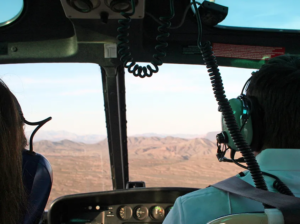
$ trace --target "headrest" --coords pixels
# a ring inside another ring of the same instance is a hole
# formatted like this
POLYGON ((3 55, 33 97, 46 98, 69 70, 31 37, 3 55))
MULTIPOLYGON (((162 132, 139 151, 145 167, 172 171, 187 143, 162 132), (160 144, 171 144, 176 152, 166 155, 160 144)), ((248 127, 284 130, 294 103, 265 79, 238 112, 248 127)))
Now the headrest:
POLYGON ((22 154, 23 158, 22 163, 23 181, 28 198, 28 202, 26 215, 23 224, 29 224, 38 223, 42 215, 48 200, 50 193, 52 185, 53 179, 53 175, 51 166, 47 159, 41 155, 37 153, 28 151, 29 150, 23 150, 22 154))

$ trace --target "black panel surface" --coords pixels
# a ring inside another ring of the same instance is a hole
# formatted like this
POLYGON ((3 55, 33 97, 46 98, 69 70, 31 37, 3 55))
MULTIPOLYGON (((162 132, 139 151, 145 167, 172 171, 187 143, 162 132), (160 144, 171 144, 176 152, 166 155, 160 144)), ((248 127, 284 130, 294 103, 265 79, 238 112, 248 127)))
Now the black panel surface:
POLYGON ((48 215, 48 222, 51 224, 65 224, 78 222, 87 223, 115 224, 128 223, 161 223, 163 219, 161 220, 157 220, 152 217, 150 213, 152 208, 156 206, 160 206, 164 209, 171 207, 174 203, 177 197, 178 197, 196 190, 198 190, 193 188, 142 188, 138 189, 123 190, 120 190, 105 192, 81 194, 65 196, 55 200, 51 206, 48 215), (120 208, 123 206, 130 206, 133 211, 132 217, 127 220, 122 220, 119 214, 120 208), (148 209, 149 213, 146 218, 139 220, 136 215, 136 212, 139 206, 144 206, 148 209))
MULTIPOLYGON (((117 30, 120 25, 117 20, 109 20, 107 24, 103 24, 101 20, 77 19, 70 20, 66 18, 60 2, 60 0, 25 0, 25 8, 23 13, 17 21, 6 27, 0 28, 0 50, 1 63, 55 62, 95 62, 103 66, 114 64, 116 66, 120 64, 119 59, 104 59, 103 50, 98 51, 99 48, 103 49, 103 43, 117 43, 116 37, 118 34, 117 30), (39 41, 58 40, 70 40, 60 43, 50 42, 41 47, 41 43, 36 42, 39 47, 34 47, 35 41, 39 41), (28 55, 21 49, 28 49, 23 45, 30 41, 28 55), (12 51, 13 47, 17 47, 19 51, 12 51), (58 54, 53 53, 54 49, 58 51, 58 54)), ((214 43, 218 43, 261 46, 284 47, 287 54, 299 54, 300 50, 300 32, 292 30, 261 29, 226 27, 203 27, 203 41, 209 40, 214 43)), ((147 62, 151 61, 157 44, 156 37, 159 32, 157 30, 159 24, 147 15, 149 13, 158 18, 169 14, 169 0, 153 0, 146 1, 146 17, 142 20, 132 20, 129 31, 129 44, 133 57, 138 61, 147 62)), ((196 45, 198 33, 196 19, 190 9, 182 28, 169 30, 171 36, 166 39, 169 45, 166 51, 167 57, 162 60, 166 63, 197 64, 204 64, 200 55, 187 55, 182 53, 182 49, 186 46, 192 45, 196 45)), ((234 58, 220 58, 218 61, 219 65, 238 67, 257 68, 261 65, 256 61, 242 61, 236 64, 234 58)), ((172 20, 172 26, 176 26, 180 23, 184 11, 190 0, 175 1, 175 16, 172 20)))
POLYGON ((61 39, 68 38, 74 36, 74 31, 72 23, 66 18, 61 4, 59 0, 24 0, 24 9, 22 14, 16 21, 9 25, 4 27, 0 27, 0 42, 10 41, 11 42, 16 42, 39 41, 46 40, 61 39))

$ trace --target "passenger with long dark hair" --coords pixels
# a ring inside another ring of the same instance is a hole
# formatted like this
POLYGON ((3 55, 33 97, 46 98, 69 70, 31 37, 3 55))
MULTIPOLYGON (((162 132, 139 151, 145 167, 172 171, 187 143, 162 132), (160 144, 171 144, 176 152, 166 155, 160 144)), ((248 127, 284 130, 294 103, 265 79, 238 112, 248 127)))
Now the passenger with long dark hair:
POLYGON ((26 145, 26 138, 24 132, 24 123, 18 111, 15 100, 15 97, 2 80, 0 78, 0 179, 0 224, 19 224, 25 211, 25 206, 26 196, 22 180, 22 150, 26 145))

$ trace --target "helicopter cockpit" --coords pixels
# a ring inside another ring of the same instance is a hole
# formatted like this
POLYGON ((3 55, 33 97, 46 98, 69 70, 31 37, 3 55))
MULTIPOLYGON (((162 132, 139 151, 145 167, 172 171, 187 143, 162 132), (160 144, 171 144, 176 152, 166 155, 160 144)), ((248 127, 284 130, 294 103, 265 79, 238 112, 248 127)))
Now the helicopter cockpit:
MULTIPOLYGON (((163 183, 165 177, 155 165, 156 154, 161 154, 165 160, 168 156, 159 151, 162 146, 169 153, 180 150, 179 139, 164 136, 160 146, 147 143, 145 138, 128 138, 127 109, 128 93, 137 96, 138 92, 131 92, 125 80, 128 76, 146 83, 150 79, 159 75, 161 71, 171 73, 160 87, 156 83, 137 101, 143 114, 143 105, 152 100, 148 95, 174 84, 180 86, 181 82, 169 82, 177 75, 189 77, 189 72, 196 74, 200 69, 195 65, 202 65, 201 76, 212 82, 216 97, 222 112, 226 111, 224 100, 227 97, 220 94, 218 65, 224 69, 235 68, 247 70, 247 75, 241 75, 244 81, 238 84, 242 86, 253 70, 257 70, 268 60, 280 55, 300 55, 299 31, 295 17, 292 22, 286 18, 278 18, 280 13, 284 13, 283 17, 296 14, 297 5, 281 6, 277 0, 272 5, 258 1, 250 3, 242 3, 238 1, 214 0, 208 1, 180 0, 18 0, 21 5, 16 14, 7 21, 0 21, 0 62, 4 71, 11 71, 3 65, 16 66, 28 76, 27 82, 41 87, 37 90, 41 92, 49 87, 55 91, 61 83, 51 80, 51 73, 59 71, 65 74, 60 79, 66 79, 66 83, 75 83, 88 87, 84 91, 95 95, 101 91, 104 107, 102 111, 106 121, 107 139, 102 139, 92 146, 86 146, 82 143, 74 144, 66 139, 59 143, 39 142, 35 143, 34 149, 42 154, 51 148, 57 147, 48 154, 54 170, 54 184, 56 172, 61 173, 59 183, 68 183, 68 178, 75 180, 69 187, 77 183, 87 181, 76 175, 69 176, 64 165, 73 160, 73 156, 84 155, 69 168, 81 173, 80 164, 84 164, 86 173, 91 173, 86 185, 93 185, 92 191, 97 191, 100 182, 104 190, 111 186, 110 190, 95 192, 72 191, 77 194, 64 195, 65 190, 59 190, 54 186, 56 200, 48 204, 43 216, 36 221, 41 223, 58 224, 101 224, 139 224, 162 223, 172 208, 177 198, 205 186, 192 184, 187 187, 178 187, 174 184, 163 183), (136 164, 129 162, 129 145, 136 150, 130 156, 135 157, 139 149, 144 152, 154 150, 146 155, 153 160, 144 160, 136 164), (34 63, 48 75, 42 84, 30 74, 29 63, 34 63), (148 177, 143 173, 143 166, 155 169, 154 175, 148 177), (89 74, 99 69, 101 76, 89 81, 89 74), (87 161, 90 156, 101 162, 101 167, 87 161), (58 69, 50 72, 47 65, 58 64, 58 69), (155 183, 149 188, 145 178, 153 179, 155 183), (146 142, 144 148, 138 148, 135 144, 142 141, 146 142), (263 20, 263 16, 271 12, 269 23, 263 20), (66 156, 66 161, 60 160, 59 149, 66 156), (101 157, 96 151, 108 147, 108 152, 101 151, 101 157), (247 5, 248 16, 240 9, 247 5), (77 72, 84 74, 83 78, 77 80, 77 72), (129 166, 135 166, 134 179, 129 166), (172 147, 165 146, 167 140, 172 142, 172 147), (67 152, 71 144, 75 151, 67 152), (92 89, 102 85, 102 89, 92 89), (174 69, 174 63, 180 67, 174 69), (259 13, 254 13, 257 8, 259 13), (87 147, 90 151, 82 148, 87 147)), ((246 142, 237 147, 245 159, 228 159, 218 150, 218 161, 235 163, 241 161, 256 160, 247 154, 249 148, 246 142)), ((197 174, 198 167, 186 168, 189 163, 175 163, 178 169, 173 171, 180 174, 175 178, 184 178, 185 172, 196 173, 191 179, 197 179, 197 174)), ((218 148, 213 141, 195 139, 188 142, 189 151, 194 149, 193 144, 205 144, 206 151, 201 153, 205 156, 211 148, 218 148)), ((41 101, 41 105, 52 107, 57 104, 62 112, 68 101, 62 102, 58 94, 50 105, 46 105, 47 99, 41 101)), ((62 93, 66 95, 73 95, 79 108, 87 107, 87 102, 75 91, 62 93)), ((60 121, 72 123, 74 129, 89 128, 84 124, 76 128, 77 120, 71 120, 67 115, 60 121)), ((181 161, 192 159, 201 165, 201 161, 190 153, 181 155, 181 161)), ((182 101, 191 104, 203 104, 189 100, 185 95, 182 101)), ((171 171, 171 161, 164 164, 166 172, 171 171)), ((231 175, 242 171, 239 167, 227 172, 231 175)), ((178 107, 185 107, 185 103, 177 105, 175 101, 173 112, 178 107)), ((266 215, 257 218, 268 224, 266 215)), ((131 81, 142 89, 146 87, 136 81, 131 81)), ((92 112, 82 111, 82 116, 90 116, 92 112)), ((151 115, 142 115, 138 118, 149 119, 151 115)), ((263 184, 258 184, 257 188, 266 190, 263 184)), ((225 140, 219 135, 218 144, 225 140)), ((232 140, 236 144, 241 135, 232 140)), ((205 110, 205 104, 196 109, 205 110)), ((190 82, 194 84, 196 79, 191 78, 190 82)), ((207 162, 209 168, 213 166, 211 162, 207 162)), ((243 89, 232 85, 233 89, 243 89)), ((234 75, 239 76, 240 69, 234 75)), ((257 176, 257 183, 262 178, 257 176)), ((172 111, 164 117, 171 116, 172 111)), ((180 98, 180 94, 172 93, 180 98)), ((69 107, 75 111, 77 107, 69 107)), ((191 90, 184 87, 183 91, 191 90)), ((90 119, 91 123, 99 124, 90 119)), ((155 136, 152 141, 158 141, 155 136)), ((223 115, 225 120, 230 118, 223 115)), ((219 223, 231 223, 223 221, 219 223)), ((234 77, 227 82, 233 81, 234 77)))

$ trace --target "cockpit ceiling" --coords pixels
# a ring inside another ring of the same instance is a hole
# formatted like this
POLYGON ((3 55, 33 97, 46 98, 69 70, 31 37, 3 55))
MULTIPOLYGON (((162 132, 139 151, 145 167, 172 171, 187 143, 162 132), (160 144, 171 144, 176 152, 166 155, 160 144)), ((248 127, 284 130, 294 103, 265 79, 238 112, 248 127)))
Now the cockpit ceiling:
MULTIPOLYGON (((110 20, 105 24, 99 20, 95 19, 70 19, 66 17, 63 9, 60 0, 25 0, 24 9, 22 14, 17 21, 7 26, 0 28, 0 63, 23 63, 46 62, 88 62, 97 63, 103 66, 108 66, 120 64, 119 59, 104 59, 104 43, 117 43, 116 37, 118 34, 117 29, 119 25, 117 20, 110 20)), ((298 54, 300 50, 300 42, 299 44, 300 32, 291 31, 244 29, 225 27, 204 27, 203 34, 203 40, 209 40, 213 43, 220 43, 242 45, 249 45, 269 47, 280 47, 285 49, 285 53, 294 54, 298 54)), ((176 30, 170 30, 169 44, 164 62, 171 63, 202 64, 203 62, 200 54, 184 54, 184 48, 196 45, 197 35, 197 25, 194 17, 191 12, 187 17, 183 26, 176 30)), ((145 18, 140 20, 132 20, 130 31, 130 44, 133 57, 137 58, 142 62, 146 62, 151 61, 156 42, 157 29, 158 25, 150 16, 145 16, 145 18)), ((169 13, 169 0, 149 0, 145 2, 146 4, 146 11, 157 17, 169 13)), ((236 60, 239 58, 230 58, 220 57, 218 60, 219 65, 241 67, 250 67, 254 68, 259 67, 261 63, 256 60, 236 60)), ((185 8, 190 2, 190 0, 175 0, 176 17, 171 21, 175 25, 179 23, 185 8)))

